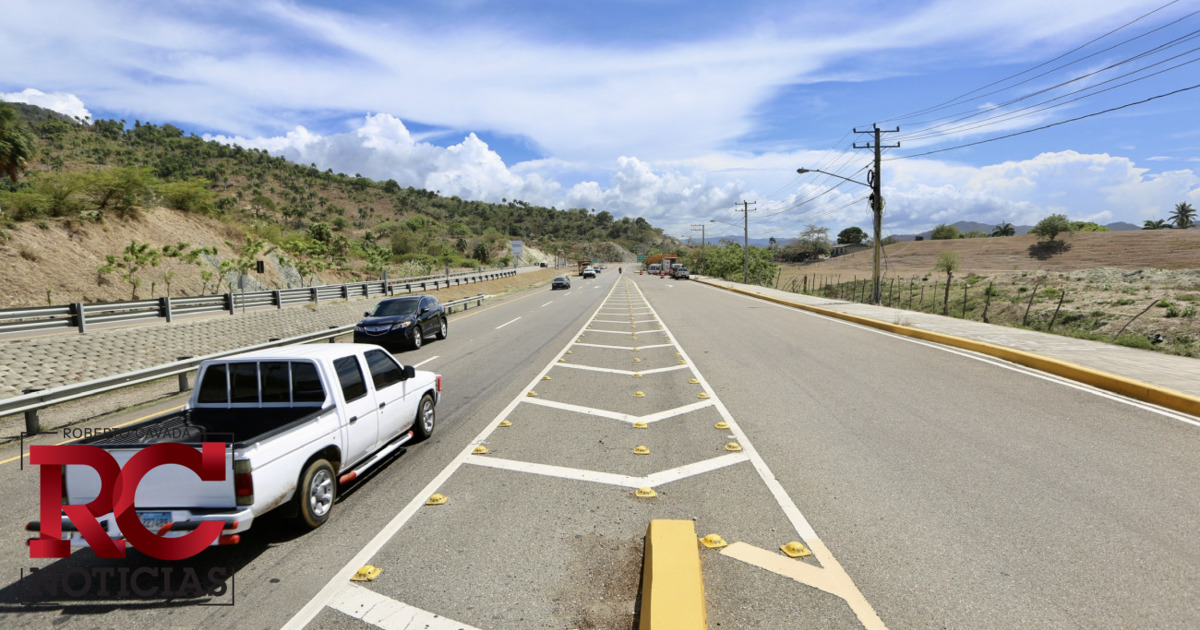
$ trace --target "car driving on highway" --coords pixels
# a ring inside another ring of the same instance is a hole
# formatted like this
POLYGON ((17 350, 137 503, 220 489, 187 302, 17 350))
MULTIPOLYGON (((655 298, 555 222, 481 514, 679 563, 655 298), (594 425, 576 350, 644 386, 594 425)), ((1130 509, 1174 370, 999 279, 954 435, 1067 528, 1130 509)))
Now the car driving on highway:
POLYGON ((354 327, 354 343, 370 343, 385 347, 405 346, 414 349, 420 348, 424 340, 431 335, 444 340, 448 334, 448 325, 444 310, 437 298, 425 294, 381 300, 372 311, 364 313, 365 318, 354 327))
POLYGON ((594 268, 589 266, 585 268, 582 274, 582 278, 596 278, 596 272, 594 268))
POLYGON ((554 278, 552 282, 552 290, 563 289, 569 289, 571 286, 568 276, 561 275, 554 278))

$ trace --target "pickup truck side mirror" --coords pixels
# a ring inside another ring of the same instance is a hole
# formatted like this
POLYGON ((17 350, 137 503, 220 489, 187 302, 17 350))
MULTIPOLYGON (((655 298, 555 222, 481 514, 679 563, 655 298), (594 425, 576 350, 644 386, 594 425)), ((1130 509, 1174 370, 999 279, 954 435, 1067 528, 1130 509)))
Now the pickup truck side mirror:
POLYGON ((414 367, 410 365, 405 365, 403 368, 403 379, 405 380, 413 378, 416 376, 416 371, 414 367))

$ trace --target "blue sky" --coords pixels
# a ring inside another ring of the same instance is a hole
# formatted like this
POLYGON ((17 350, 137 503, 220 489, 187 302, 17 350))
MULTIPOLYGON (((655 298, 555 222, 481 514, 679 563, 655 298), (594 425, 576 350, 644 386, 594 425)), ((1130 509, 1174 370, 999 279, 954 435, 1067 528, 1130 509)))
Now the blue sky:
POLYGON ((374 2, 112 2, 7 0, 0 28, 0 99, 38 104, 74 115, 170 123, 208 138, 262 148, 302 163, 481 200, 517 199, 560 208, 581 207, 648 219, 677 237, 706 222, 710 234, 737 231, 710 221, 742 222, 734 204, 753 201, 750 236, 792 238, 807 225, 870 227, 865 188, 818 174, 796 175, 797 167, 816 168, 865 181, 871 152, 850 147, 871 139, 851 129, 893 128, 883 166, 885 233, 913 233, 955 220, 1030 224, 1053 212, 1102 223, 1165 218, 1176 202, 1200 203, 1200 88, 1200 20, 1197 1, 1127 0, 1114 4, 1079 0, 928 1, 726 2, 669 0, 374 2), (966 146, 1108 110, 1115 111, 1004 139, 966 146))

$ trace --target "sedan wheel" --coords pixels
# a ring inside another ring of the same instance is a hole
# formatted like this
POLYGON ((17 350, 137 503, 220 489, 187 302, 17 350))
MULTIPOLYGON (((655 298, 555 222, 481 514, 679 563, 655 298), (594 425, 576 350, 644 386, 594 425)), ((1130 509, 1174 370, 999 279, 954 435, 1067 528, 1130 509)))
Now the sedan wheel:
POLYGON ((439 332, 437 333, 437 337, 439 340, 443 340, 447 338, 448 334, 448 325, 447 321, 444 317, 441 321, 440 326, 439 332))
POLYGON ((423 333, 419 323, 414 324, 413 338, 411 344, 411 345, 414 350, 420 348, 423 342, 423 333))

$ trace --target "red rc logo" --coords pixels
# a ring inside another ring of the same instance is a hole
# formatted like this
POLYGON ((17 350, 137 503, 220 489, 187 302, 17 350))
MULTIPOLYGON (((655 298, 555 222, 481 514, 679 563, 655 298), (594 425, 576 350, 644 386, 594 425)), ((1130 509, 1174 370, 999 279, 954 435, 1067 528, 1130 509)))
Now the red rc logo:
POLYGON ((225 479, 225 444, 221 442, 204 442, 201 451, 181 443, 159 443, 142 448, 122 466, 104 449, 86 445, 36 445, 30 447, 30 463, 40 466, 40 498, 41 536, 29 542, 31 558, 67 558, 70 554, 70 541, 62 539, 62 517, 64 513, 100 558, 124 558, 126 540, 143 553, 162 560, 181 560, 198 554, 220 536, 225 523, 218 521, 204 522, 187 535, 170 538, 153 533, 142 524, 135 509, 134 500, 139 483, 154 468, 167 464, 176 464, 191 470, 203 481, 220 481, 225 479), (62 505, 63 465, 86 465, 100 475, 101 489, 95 500, 83 505, 62 505), (112 539, 97 518, 112 512, 124 539, 112 539))

